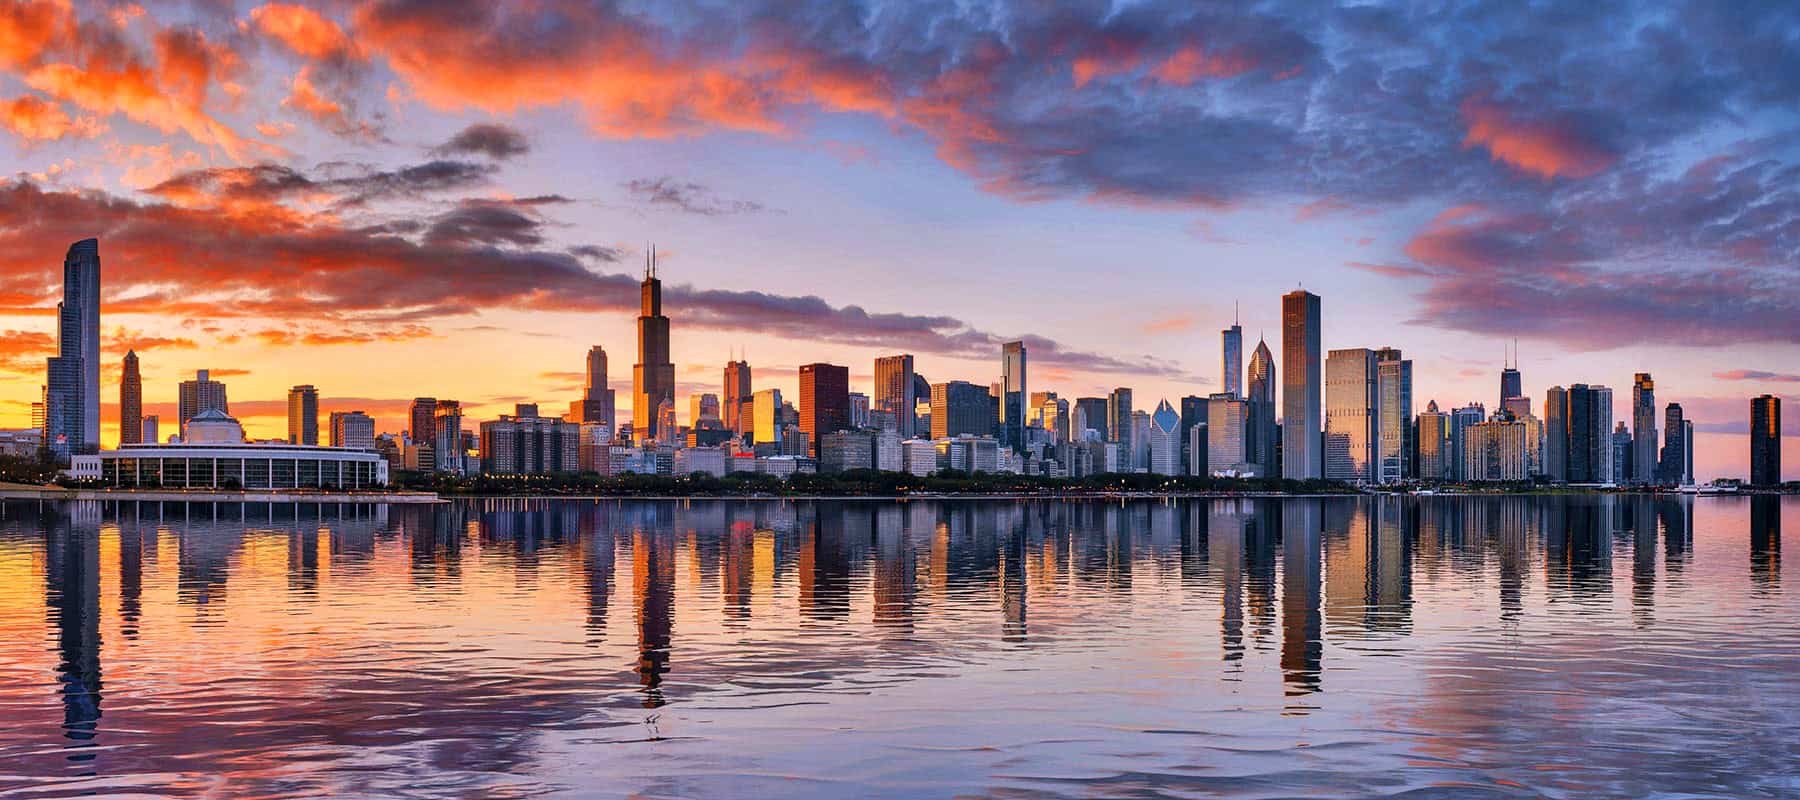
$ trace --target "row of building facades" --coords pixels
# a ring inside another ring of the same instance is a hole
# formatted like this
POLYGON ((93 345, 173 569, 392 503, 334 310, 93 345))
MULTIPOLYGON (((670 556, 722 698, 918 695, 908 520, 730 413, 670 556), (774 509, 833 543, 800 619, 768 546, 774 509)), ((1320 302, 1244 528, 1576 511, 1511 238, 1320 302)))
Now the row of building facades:
MULTIPOLYGON (((1281 359, 1261 340, 1244 369, 1242 329, 1236 323, 1222 332, 1222 392, 1136 406, 1131 388, 1121 386, 1101 397, 1063 398, 1053 391, 1030 391, 1027 343, 1002 343, 1000 379, 986 386, 963 380, 932 382, 916 371, 910 353, 875 358, 871 392, 850 392, 849 367, 818 362, 799 367, 799 397, 788 400, 778 388, 755 389, 749 362, 734 358, 724 367, 722 391, 690 394, 685 426, 676 411, 674 371, 654 254, 643 272, 630 420, 619 419, 603 347, 589 349, 584 394, 561 415, 543 415, 535 404, 518 404, 512 414, 466 426, 460 401, 423 396, 412 401, 402 432, 377 435, 374 418, 360 410, 331 411, 323 431, 332 450, 377 454, 386 472, 667 474, 756 472, 776 475, 870 469, 925 475, 942 470, 1076 477, 1110 473, 1323 479, 1362 485, 1539 480, 1575 484, 1676 485, 1693 482, 1694 425, 1677 402, 1658 409, 1651 375, 1633 376, 1630 424, 1613 420, 1612 389, 1588 383, 1549 387, 1536 414, 1515 365, 1504 366, 1493 412, 1478 402, 1442 411, 1434 400, 1415 413, 1412 361, 1395 348, 1340 348, 1321 354, 1321 298, 1303 290, 1283 295, 1281 359)), ((39 444, 64 460, 98 453, 98 242, 89 238, 72 246, 64 262, 65 298, 58 310, 59 354, 48 361, 44 401, 33 409, 39 444)), ((180 385, 176 431, 159 444, 159 418, 144 415, 138 356, 126 353, 120 385, 120 449, 191 445, 190 423, 205 415, 230 417, 226 386, 203 370, 180 385)), ((1780 399, 1766 394, 1752 401, 1751 483, 1780 482, 1780 399)), ((320 447, 319 394, 313 385, 298 385, 288 394, 288 447, 320 447)))

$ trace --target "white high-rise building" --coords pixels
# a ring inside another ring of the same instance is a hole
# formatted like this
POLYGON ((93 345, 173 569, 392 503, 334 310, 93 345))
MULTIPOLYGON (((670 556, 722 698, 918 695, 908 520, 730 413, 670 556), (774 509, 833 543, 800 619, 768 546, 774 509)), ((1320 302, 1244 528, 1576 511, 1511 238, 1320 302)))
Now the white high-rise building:
POLYGON ((1149 451, 1149 471, 1154 474, 1174 476, 1182 474, 1181 464, 1180 417, 1166 399, 1160 402, 1156 410, 1149 418, 1150 427, 1147 436, 1149 451))

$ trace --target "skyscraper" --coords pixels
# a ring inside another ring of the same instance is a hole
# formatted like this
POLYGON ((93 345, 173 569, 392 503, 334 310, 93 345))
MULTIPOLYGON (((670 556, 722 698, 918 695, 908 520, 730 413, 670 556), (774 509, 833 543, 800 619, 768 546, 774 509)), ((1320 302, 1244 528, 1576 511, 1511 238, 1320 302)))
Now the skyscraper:
POLYGON ((1321 302, 1318 296, 1301 289, 1283 296, 1282 427, 1282 469, 1284 478, 1302 480, 1323 477, 1323 463, 1320 443, 1321 419, 1321 302))
POLYGON ((914 357, 909 353, 876 358, 874 365, 874 394, 872 400, 874 409, 892 414, 895 420, 896 430, 904 440, 916 435, 916 409, 919 398, 916 392, 914 357))
POLYGON ((1665 408, 1664 434, 1665 440, 1660 456, 1656 478, 1657 483, 1665 485, 1680 485, 1685 477, 1687 460, 1683 409, 1679 403, 1668 403, 1665 408))
POLYGON ((746 359, 728 361, 724 371, 723 391, 721 397, 723 419, 727 428, 739 434, 752 431, 754 426, 753 421, 742 419, 743 405, 753 398, 752 371, 746 359))
MULTIPOLYGON (((435 470, 442 472, 461 473, 464 469, 463 457, 466 450, 463 440, 462 411, 459 400, 439 399, 432 412, 434 437, 431 441, 435 470)), ((537 417, 536 404, 517 404, 515 417, 537 417)))
POLYGON ((1027 351, 1023 340, 1004 343, 1002 351, 1002 389, 998 396, 1000 403, 999 419, 1002 444, 1009 446, 1017 452, 1022 452, 1024 447, 1024 429, 1028 398, 1027 369, 1027 351))
POLYGON ((1684 464, 1682 475, 1682 485, 1691 485, 1695 482, 1694 473, 1695 440, 1694 435, 1694 421, 1687 418, 1684 422, 1683 438, 1684 464))
POLYGON ((96 452, 99 446, 99 354, 100 264, 97 239, 89 238, 74 243, 68 248, 64 265, 64 299, 58 306, 58 355, 47 360, 45 443, 60 460, 66 461, 69 455, 96 452))
POLYGON ((849 429, 848 367, 823 363, 811 363, 799 367, 800 411, 799 429, 810 436, 814 458, 818 457, 820 442, 825 434, 849 429))
POLYGON ((781 441, 781 410, 783 400, 779 389, 772 388, 754 392, 752 403, 752 420, 743 423, 751 433, 756 445, 779 445, 781 441))
POLYGON ((435 441, 435 413, 438 399, 431 397, 417 397, 409 404, 408 417, 408 435, 414 444, 430 444, 435 441))
POLYGON ((609 386, 608 355, 602 346, 595 345, 587 352, 584 390, 582 398, 576 405, 574 421, 580 423, 600 423, 612 428, 615 422, 615 392, 609 386))
POLYGON ((1782 431, 1780 398, 1770 394, 1764 394, 1751 400, 1750 483, 1759 486, 1773 486, 1781 483, 1781 441, 1782 431))
POLYGON ((295 444, 317 446, 319 442, 318 431, 318 393, 313 385, 296 385, 289 390, 287 400, 288 443, 295 444))
POLYGON ((1356 483, 1372 483, 1376 479, 1377 363, 1374 351, 1363 348, 1330 350, 1326 362, 1324 455, 1323 474, 1326 479, 1356 483))
POLYGON ((633 434, 639 443, 660 440, 662 432, 658 430, 658 412, 663 402, 674 403, 675 369, 670 359, 670 321, 661 311, 661 285, 658 277, 656 253, 653 247, 647 255, 644 277, 640 287, 641 309, 637 322, 638 346, 633 375, 633 434))
POLYGON ((1464 460, 1462 449, 1465 432, 1469 426, 1485 421, 1487 417, 1485 406, 1477 402, 1472 402, 1467 405, 1450 411, 1448 419, 1451 457, 1446 469, 1449 473, 1446 479, 1461 479, 1464 460))
POLYGON ((1109 394, 1106 414, 1108 440, 1119 442, 1121 451, 1127 453, 1132 452, 1132 389, 1124 387, 1117 387, 1109 394))
POLYGON ((1250 361, 1247 386, 1247 418, 1244 436, 1245 460, 1255 466, 1258 477, 1275 477, 1277 441, 1276 412, 1276 368, 1272 353, 1260 338, 1250 361))
POLYGON ((1208 416, 1207 470, 1209 474, 1227 473, 1255 467, 1248 462, 1244 437, 1249 410, 1249 402, 1228 393, 1216 393, 1208 397, 1208 416))
POLYGON ((197 370, 196 379, 182 382, 179 387, 178 398, 178 430, 184 441, 186 440, 187 422, 202 411, 215 410, 229 414, 229 410, 226 386, 221 382, 211 380, 209 370, 197 370))
MULTIPOLYGON (((1194 427, 1206 424, 1208 419, 1207 398, 1191 395, 1182 397, 1180 401, 1180 429, 1177 439, 1177 444, 1181 451, 1179 463, 1184 465, 1192 463, 1190 450, 1191 432, 1194 427)), ((1203 438, 1199 441, 1204 442, 1203 438)))
POLYGON ((374 419, 358 409, 351 411, 334 411, 329 414, 330 444, 334 447, 361 449, 374 449, 374 419))
POLYGON ((1075 402, 1071 424, 1072 428, 1071 435, 1072 439, 1081 440, 1088 429, 1096 432, 1100 441, 1109 441, 1109 399, 1098 397, 1078 397, 1075 402))
POLYGON ((1235 319, 1233 325, 1222 330, 1222 371, 1221 392, 1243 397, 1242 329, 1235 319))
POLYGON ((1155 412, 1150 415, 1148 437, 1149 453, 1148 466, 1151 473, 1170 476, 1183 474, 1181 459, 1181 417, 1166 399, 1160 402, 1155 412))
POLYGON ((1418 415, 1416 424, 1417 478, 1426 481, 1440 481, 1448 479, 1457 472, 1448 463, 1452 451, 1449 445, 1449 416, 1441 412, 1434 400, 1429 402, 1426 410, 1418 415))
MULTIPOLYGON (((1500 379, 1500 402, 1497 408, 1504 409, 1509 408, 1509 401, 1523 397, 1521 372, 1517 369, 1516 360, 1504 364, 1500 379)), ((1511 356, 1516 359, 1516 355, 1511 356)))
POLYGON ((1385 484, 1401 482, 1413 476, 1415 469, 1413 464, 1412 361, 1401 357, 1400 349, 1385 348, 1376 352, 1377 366, 1376 465, 1378 481, 1385 484))
POLYGON ((718 396, 712 393, 696 393, 690 395, 690 426, 694 428, 706 427, 717 428, 723 424, 722 415, 722 405, 718 396))
MULTIPOLYGON (((1634 377, 1632 393, 1633 427, 1634 440, 1633 451, 1633 474, 1629 479, 1633 483, 1646 484, 1655 481, 1658 462, 1658 442, 1653 379, 1649 373, 1637 373, 1634 377)), ((1628 480, 1626 476, 1618 476, 1617 480, 1622 483, 1628 480)))
POLYGON ((142 387, 139 360, 134 351, 128 351, 124 359, 120 385, 119 424, 119 444, 143 443, 142 387))
POLYGON ((931 438, 940 439, 967 434, 986 435, 990 432, 989 409, 990 396, 987 390, 965 381, 952 381, 945 383, 933 384, 931 388, 931 438))
POLYGON ((1554 386, 1547 390, 1544 410, 1545 418, 1544 449, 1544 473, 1550 481, 1559 483, 1568 481, 1569 423, 1568 392, 1562 386, 1554 386))
POLYGON ((1566 470, 1568 483, 1601 484, 1614 482, 1615 474, 1612 453, 1612 394, 1610 388, 1577 383, 1567 387, 1567 407, 1568 445, 1566 453, 1566 470))

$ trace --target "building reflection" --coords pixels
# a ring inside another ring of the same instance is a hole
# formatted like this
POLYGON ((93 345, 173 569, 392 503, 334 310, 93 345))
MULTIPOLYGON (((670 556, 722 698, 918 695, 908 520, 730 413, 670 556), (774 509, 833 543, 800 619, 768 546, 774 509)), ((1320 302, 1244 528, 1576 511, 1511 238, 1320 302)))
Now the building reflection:
MULTIPOLYGON (((1288 698, 1296 698, 1318 692, 1321 686, 1323 649, 1321 605, 1321 564, 1322 500, 1304 499, 1280 505, 1280 518, 1282 545, 1282 637, 1280 661, 1288 698)), ((1306 706, 1290 703, 1289 712, 1303 713, 1306 706)))
POLYGON ((662 687, 663 677, 670 669, 670 651, 673 641, 673 622, 676 569, 675 556, 676 544, 673 530, 661 521, 658 508, 635 521, 631 536, 633 561, 633 595, 638 627, 638 672, 643 691, 642 705, 646 708, 658 708, 666 703, 662 687))
POLYGON ((100 512, 97 503, 70 503, 67 508, 47 511, 42 519, 45 534, 44 563, 46 620, 57 642, 59 695, 63 711, 62 735, 70 742, 69 761, 83 763, 96 759, 102 698, 99 526, 100 512))
POLYGON ((1545 541, 1545 561, 1546 587, 1553 599, 1565 598, 1578 603, 1603 604, 1611 600, 1611 560, 1615 497, 1611 495, 1593 496, 1558 496, 1545 499, 1546 526, 1545 541))
POLYGON ((1252 501, 1220 500, 1209 503, 1208 561, 1218 568, 1221 602, 1221 651, 1223 660, 1241 664, 1244 654, 1244 594, 1244 544, 1253 516, 1250 512, 1252 501))
POLYGON ((1760 589, 1769 590, 1779 588, 1780 579, 1781 537, 1781 496, 1757 494, 1750 497, 1750 561, 1752 582, 1760 589))

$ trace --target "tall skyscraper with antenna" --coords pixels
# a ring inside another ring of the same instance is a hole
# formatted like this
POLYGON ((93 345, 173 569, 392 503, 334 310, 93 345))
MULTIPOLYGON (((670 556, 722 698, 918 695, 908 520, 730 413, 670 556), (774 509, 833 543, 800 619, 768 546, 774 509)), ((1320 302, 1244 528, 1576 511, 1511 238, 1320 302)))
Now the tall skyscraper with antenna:
POLYGON ((1499 408, 1506 409, 1510 407, 1509 401, 1524 396, 1522 390, 1522 376, 1517 367, 1516 345, 1503 362, 1500 383, 1500 397, 1499 408))
POLYGON ((1243 377, 1242 356, 1242 330, 1237 318, 1234 305, 1234 324, 1222 331, 1222 372, 1221 391, 1240 397, 1244 396, 1242 381, 1243 377))
POLYGON ((646 256, 644 277, 640 287, 641 308, 637 323, 637 360, 633 372, 633 416, 634 436, 639 443, 659 440, 676 432, 659 430, 658 408, 665 402, 674 403, 675 369, 670 359, 670 320, 662 314, 661 293, 656 251, 652 246, 646 256))

